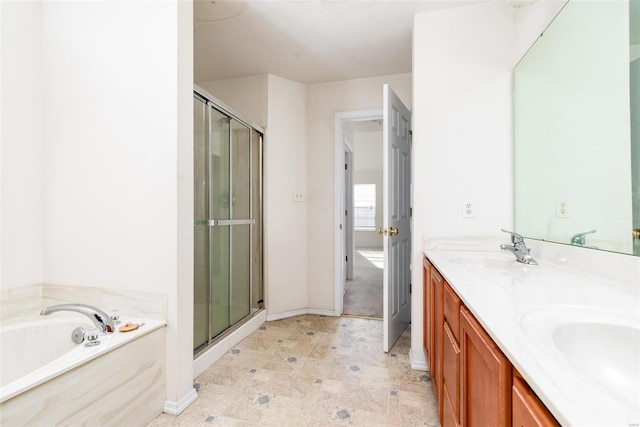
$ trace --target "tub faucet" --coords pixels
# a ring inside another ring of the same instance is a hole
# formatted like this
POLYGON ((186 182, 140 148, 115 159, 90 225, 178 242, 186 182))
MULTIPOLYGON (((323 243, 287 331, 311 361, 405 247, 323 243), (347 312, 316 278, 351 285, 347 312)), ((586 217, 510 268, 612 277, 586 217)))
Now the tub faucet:
POLYGON ((571 245, 582 246, 584 246, 586 242, 586 235, 594 233, 598 230, 594 229, 589 231, 576 234, 571 237, 571 245))
POLYGON ((61 304, 43 308, 39 315, 48 315, 55 312, 62 311, 68 311, 80 313, 88 317, 102 333, 111 333, 115 331, 113 320, 104 311, 92 306, 84 304, 61 304))
POLYGON ((537 263, 530 254, 530 250, 527 248, 522 236, 514 232, 509 231, 502 229, 500 230, 511 235, 511 241, 514 245, 502 245, 499 247, 503 250, 509 251, 515 255, 517 261, 523 263, 531 265, 537 265, 537 263))

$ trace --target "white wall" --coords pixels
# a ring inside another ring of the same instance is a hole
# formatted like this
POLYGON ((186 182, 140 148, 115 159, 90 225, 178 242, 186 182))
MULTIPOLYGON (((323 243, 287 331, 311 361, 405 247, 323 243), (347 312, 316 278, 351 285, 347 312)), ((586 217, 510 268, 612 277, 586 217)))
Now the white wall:
POLYGON ((511 86, 514 45, 513 10, 506 1, 479 5, 416 15, 414 23, 413 73, 414 77, 413 146, 413 239, 412 284, 412 362, 424 362, 422 347, 422 285, 422 272, 423 240, 439 236, 465 236, 499 234, 501 227, 512 227, 513 200, 511 86), (462 219, 462 202, 471 198, 476 206, 476 218, 462 219))
POLYGON ((42 97, 43 93, 43 71, 41 22, 42 8, 39 2, 4 2, 0 2, 1 25, 1 94, 0 153, 1 159, 0 222, 0 291, 21 286, 42 283, 44 276, 44 260, 43 237, 44 230, 43 125, 42 97))
POLYGON ((152 290, 167 290, 176 285, 176 141, 177 129, 176 82, 177 76, 175 3, 158 1, 149 3, 47 2, 43 4, 44 18, 43 27, 45 79, 45 183, 46 225, 45 229, 46 279, 52 283, 152 290))
POLYGON ((333 311, 335 299, 335 245, 334 241, 335 209, 334 179, 335 175, 334 132, 334 112, 375 109, 382 108, 382 86, 387 82, 407 106, 411 106, 411 74, 396 75, 354 80, 308 85, 307 115, 308 173, 308 199, 309 219, 308 230, 309 258, 309 306, 315 309, 333 311))
MULTIPOLYGON (((354 153, 353 184, 376 184, 376 189, 375 225, 381 227, 383 224, 383 211, 382 207, 383 195, 383 174, 382 131, 363 131, 359 132, 355 132, 353 136, 354 153)), ((377 234, 377 231, 372 231, 356 230, 354 234, 355 248, 369 248, 382 249, 383 243, 383 237, 377 234)))
POLYGON ((22 254, 11 275, 11 286, 31 283, 35 280, 66 285, 93 286, 109 289, 158 291, 167 293, 167 402, 172 406, 195 396, 192 386, 192 189, 192 4, 177 1, 83 2, 2 3, 3 35, 3 138, 3 260, 3 270, 12 260, 4 254, 16 248, 15 254, 22 254), (34 260, 33 277, 17 270, 34 260), (18 243, 7 230, 24 233, 25 241, 18 243), (4 120, 15 119, 16 127, 4 127, 4 120), (6 201, 19 201, 4 213, 6 201), (4 39, 5 30, 17 39, 4 39), (25 55, 16 51, 23 42, 25 55), (29 211, 23 218, 16 215, 22 210, 29 211), (9 109, 14 117, 4 115, 9 109))
POLYGON ((218 99, 230 108, 244 120, 252 124, 260 127, 264 129, 267 124, 267 109, 268 75, 254 76, 216 81, 198 82, 197 85, 218 99))
POLYGON ((306 116, 307 96, 307 86, 269 74, 268 79, 268 113, 267 130, 264 145, 265 183, 265 278, 267 315, 272 315, 302 309, 309 307, 308 252, 311 243, 308 237, 308 212, 310 196, 307 183, 307 153, 306 138, 307 120, 306 116), (305 202, 293 202, 293 191, 303 191, 305 202))

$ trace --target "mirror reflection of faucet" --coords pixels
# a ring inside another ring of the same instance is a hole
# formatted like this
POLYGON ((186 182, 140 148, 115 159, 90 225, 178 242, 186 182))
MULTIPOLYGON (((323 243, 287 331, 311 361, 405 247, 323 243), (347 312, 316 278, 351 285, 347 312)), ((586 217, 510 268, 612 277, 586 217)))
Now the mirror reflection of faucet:
POLYGON ((597 247, 593 246, 585 246, 586 240, 586 235, 595 233, 598 230, 594 229, 589 231, 579 233, 572 236, 570 241, 571 245, 584 247, 595 248, 597 247))
POLYGON ((511 241, 514 245, 501 245, 500 248, 507 251, 513 253, 517 261, 525 264, 532 265, 536 265, 538 264, 535 260, 530 254, 530 250, 527 248, 522 236, 514 232, 509 231, 502 229, 500 230, 511 235, 511 241))

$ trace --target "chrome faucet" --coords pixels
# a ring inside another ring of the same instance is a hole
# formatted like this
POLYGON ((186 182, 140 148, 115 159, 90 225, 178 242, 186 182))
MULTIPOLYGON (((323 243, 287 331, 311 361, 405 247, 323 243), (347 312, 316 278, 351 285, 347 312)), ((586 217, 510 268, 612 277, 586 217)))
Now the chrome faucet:
POLYGON ((60 304, 43 308, 39 315, 48 315, 55 312, 62 311, 68 311, 80 313, 88 317, 102 333, 112 333, 115 329, 112 319, 103 311, 93 306, 82 304, 60 304))
POLYGON ((584 246, 586 242, 586 235, 589 234, 595 233, 597 231, 596 229, 585 232, 579 233, 571 237, 571 245, 580 246, 584 246))
POLYGON ((502 229, 500 230, 511 235, 511 241, 513 244, 512 246, 508 245, 501 245, 500 248, 507 251, 512 252, 515 256, 517 261, 523 263, 531 265, 537 265, 537 263, 530 254, 530 250, 527 248, 522 236, 514 232, 509 231, 502 229))

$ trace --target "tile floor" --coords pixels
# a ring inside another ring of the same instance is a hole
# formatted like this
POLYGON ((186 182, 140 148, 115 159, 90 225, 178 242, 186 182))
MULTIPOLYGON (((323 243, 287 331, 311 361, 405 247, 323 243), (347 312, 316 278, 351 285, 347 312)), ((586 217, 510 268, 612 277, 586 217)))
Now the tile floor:
POLYGON ((306 315, 266 323, 236 346, 194 381, 200 397, 179 416, 161 415, 151 423, 151 427, 176 426, 438 426, 437 410, 430 377, 427 372, 411 370, 409 360, 410 336, 407 330, 388 354, 382 351, 382 323, 378 320, 356 318, 306 315))

